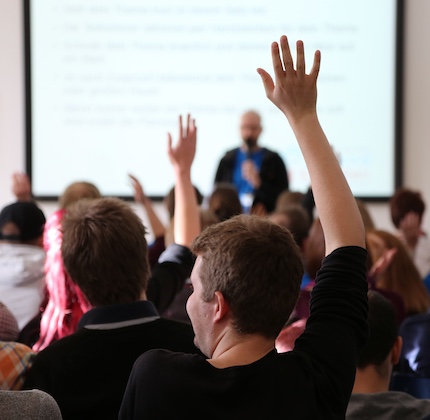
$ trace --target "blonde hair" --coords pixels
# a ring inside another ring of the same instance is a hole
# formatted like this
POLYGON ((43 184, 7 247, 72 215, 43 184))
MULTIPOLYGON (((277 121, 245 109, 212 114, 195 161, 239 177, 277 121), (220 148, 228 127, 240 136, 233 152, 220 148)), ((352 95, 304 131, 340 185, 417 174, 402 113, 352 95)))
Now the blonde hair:
POLYGON ((59 204, 60 208, 65 209, 77 201, 84 198, 93 199, 102 197, 100 192, 97 187, 93 184, 85 181, 79 181, 71 184, 66 188, 62 194, 59 199, 59 204))

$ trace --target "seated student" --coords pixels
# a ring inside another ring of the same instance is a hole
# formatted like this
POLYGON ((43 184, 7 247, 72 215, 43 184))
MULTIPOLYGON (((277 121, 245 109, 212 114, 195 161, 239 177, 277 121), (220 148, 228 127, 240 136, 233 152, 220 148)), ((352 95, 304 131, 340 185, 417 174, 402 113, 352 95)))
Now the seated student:
POLYGON ((422 280, 430 273, 430 240, 428 236, 422 229, 422 222, 426 206, 424 201, 420 192, 408 188, 400 187, 393 195, 390 200, 390 208, 391 218, 394 225, 398 230, 399 237, 407 246, 413 258, 422 280))
MULTIPOLYGON (((116 419, 129 374, 137 357, 148 349, 161 348, 186 352, 198 352, 193 342, 193 333, 190 325, 160 318, 153 301, 160 305, 171 301, 176 292, 190 274, 193 262, 191 253, 187 246, 200 231, 198 208, 189 175, 196 139, 196 129, 194 123, 188 120, 185 134, 180 138, 176 147, 169 146, 169 154, 176 176, 176 186, 175 237, 178 243, 169 247, 161 257, 161 261, 151 273, 148 261, 145 229, 137 215, 128 204, 118 199, 106 198, 79 201, 68 209, 63 220, 62 254, 65 268, 87 298, 93 308, 83 315, 78 326, 78 331, 51 344, 37 355, 24 385, 24 389, 38 388, 52 395, 60 407, 64 419, 116 419)), ((184 129, 180 122, 180 133, 184 129)))
MULTIPOLYGON (((163 202, 168 214, 169 222, 166 228, 154 210, 151 199, 147 197, 139 180, 134 175, 128 174, 132 185, 135 202, 140 204, 144 209, 147 215, 150 226, 154 239, 152 243, 148 244, 148 256, 151 269, 156 265, 160 256, 168 244, 173 242, 172 238, 174 229, 173 225, 175 202, 175 187, 171 188, 165 197, 163 202)), ((202 203, 203 197, 197 187, 194 187, 197 201, 199 205, 202 203)))
POLYGON ((299 292, 303 268, 299 249, 288 230, 261 217, 240 215, 209 227, 195 240, 192 248, 197 258, 191 277, 194 290, 187 303, 187 310, 193 326, 196 344, 208 358, 163 350, 149 350, 136 361, 128 383, 119 415, 119 419, 165 418, 213 418, 233 419, 242 418, 343 419, 352 389, 358 356, 367 339, 367 295, 365 242, 363 223, 354 198, 317 118, 316 109, 316 81, 319 69, 320 53, 315 54, 313 67, 309 75, 305 74, 303 42, 297 42, 297 64, 294 70, 287 39, 284 35, 281 39, 282 60, 277 42, 272 44, 272 56, 275 70, 276 86, 267 72, 259 69, 267 95, 286 115, 303 153, 310 174, 318 212, 325 232, 326 256, 313 289, 311 312, 306 329, 291 352, 279 354, 275 349, 275 339, 293 310, 299 292))
POLYGON ((367 418, 377 420, 409 420, 422 419, 430 414, 430 400, 417 399, 404 392, 389 391, 389 386, 394 365, 398 362, 402 345, 402 340, 398 335, 398 331, 395 310, 391 303, 379 293, 370 290, 368 294, 369 300, 368 322, 369 326, 369 339, 359 358, 353 392, 347 409, 346 420, 361 420, 367 418))
POLYGON ((17 320, 19 331, 38 313, 45 296, 45 279, 44 272, 45 254, 42 243, 43 231, 46 219, 41 209, 34 202, 18 201, 3 208, 0 214, 0 292, 1 300, 9 309, 17 320))
MULTIPOLYGON (((59 199, 59 209, 50 215, 46 222, 43 234, 43 245, 46 252, 46 258, 44 267, 47 295, 47 299, 42 305, 41 311, 24 327, 19 336, 19 341, 24 343, 33 348, 34 351, 40 351, 53 342, 74 332, 83 313, 90 309, 90 305, 77 286, 71 280, 64 268, 61 256, 61 225, 62 219, 69 206, 81 199, 88 198, 88 199, 102 197, 95 184, 83 181, 76 181, 67 186, 59 199)), ((31 185, 27 179, 27 186, 23 191, 31 191, 31 185)))
POLYGON ((224 182, 216 184, 208 199, 208 209, 217 215, 220 221, 228 220, 229 218, 242 213, 242 207, 237 190, 232 184, 224 182))

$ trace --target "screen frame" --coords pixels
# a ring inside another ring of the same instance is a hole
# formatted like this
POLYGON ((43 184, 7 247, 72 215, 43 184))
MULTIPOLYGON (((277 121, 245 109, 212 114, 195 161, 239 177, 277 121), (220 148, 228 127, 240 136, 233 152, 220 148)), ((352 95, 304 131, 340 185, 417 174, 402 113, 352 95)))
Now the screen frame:
MULTIPOLYGON (((404 81, 404 0, 396 0, 396 26, 395 65, 394 78, 395 82, 394 93, 395 102, 394 107, 394 136, 393 149, 394 157, 393 192, 403 184, 403 103, 404 93, 403 93, 404 81)), ((34 150, 32 126, 32 85, 31 46, 31 19, 30 12, 31 0, 22 0, 24 14, 23 18, 24 40, 25 110, 25 162, 26 172, 31 180, 33 176, 34 165, 33 164, 33 152, 34 150)), ((391 196, 381 196, 361 195, 356 198, 369 202, 387 202, 391 196)), ((60 195, 41 195, 35 194, 34 199, 42 201, 57 201, 60 195)), ((163 201, 164 195, 159 195, 151 195, 150 198, 155 201, 163 201)), ((119 195, 116 197, 129 201, 133 200, 133 196, 131 195, 119 195)))

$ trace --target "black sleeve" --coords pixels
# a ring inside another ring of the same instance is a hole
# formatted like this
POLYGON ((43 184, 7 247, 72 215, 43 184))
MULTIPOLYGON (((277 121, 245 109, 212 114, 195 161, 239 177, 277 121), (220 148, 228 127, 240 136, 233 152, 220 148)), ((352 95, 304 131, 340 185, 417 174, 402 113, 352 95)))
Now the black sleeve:
POLYGON ((157 264, 152 271, 152 275, 147 288, 147 299, 153 302, 159 313, 161 313, 169 307, 175 296, 182 288, 187 278, 189 278, 194 264, 194 258, 190 250, 186 247, 176 244, 171 244, 161 255, 157 264))
POLYGON ((365 249, 351 246, 337 249, 325 258, 322 266, 317 275, 316 284, 311 292, 310 313, 304 333, 296 341, 294 351, 302 352, 319 371, 320 380, 328 386, 321 387, 321 397, 334 406, 338 406, 341 411, 346 408, 353 386, 359 353, 364 346, 367 339, 368 330, 367 317, 367 298, 368 284, 366 280, 366 264, 367 254, 365 249))

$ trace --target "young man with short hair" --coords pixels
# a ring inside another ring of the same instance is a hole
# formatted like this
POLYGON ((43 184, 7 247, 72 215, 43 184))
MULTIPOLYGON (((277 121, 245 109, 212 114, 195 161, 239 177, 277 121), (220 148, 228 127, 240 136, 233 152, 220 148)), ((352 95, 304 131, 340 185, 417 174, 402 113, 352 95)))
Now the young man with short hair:
POLYGON ((310 315, 305 332, 297 340, 293 351, 279 355, 275 349, 275 339, 288 319, 298 295, 303 271, 298 247, 287 230, 267 220, 243 215, 208 228, 196 239, 192 248, 197 256, 191 279, 194 290, 187 303, 187 310, 193 325, 196 344, 208 359, 197 355, 187 355, 160 350, 148 351, 137 360, 131 374, 120 412, 120 419, 180 418, 233 419, 241 418, 344 419, 353 384, 357 359, 367 337, 367 296, 365 236, 362 219, 355 200, 317 118, 316 107, 316 83, 320 62, 320 53, 316 51, 310 75, 305 73, 304 49, 302 41, 297 42, 297 63, 294 69, 287 39, 284 35, 280 42, 282 59, 277 42, 271 45, 276 85, 266 71, 258 69, 268 97, 286 116, 294 132, 308 167, 318 213, 324 230, 326 257, 319 272, 312 295, 310 315))
POLYGON ((38 354, 24 384, 24 389, 38 388, 51 394, 58 403, 64 419, 116 419, 128 378, 134 362, 138 356, 149 349, 162 348, 183 352, 199 352, 193 343, 193 333, 190 325, 160 318, 155 306, 171 301, 191 272, 193 259, 188 247, 200 230, 200 221, 196 199, 189 174, 196 141, 196 126, 189 118, 184 128, 181 119, 179 123, 180 139, 174 148, 169 140, 169 156, 174 168, 176 181, 175 236, 176 243, 170 246, 160 258, 159 263, 151 272, 149 265, 145 229, 137 215, 128 204, 118 199, 108 198, 81 200, 68 208, 63 220, 62 256, 65 268, 93 307, 83 315, 79 323, 77 332, 50 345, 38 354))

